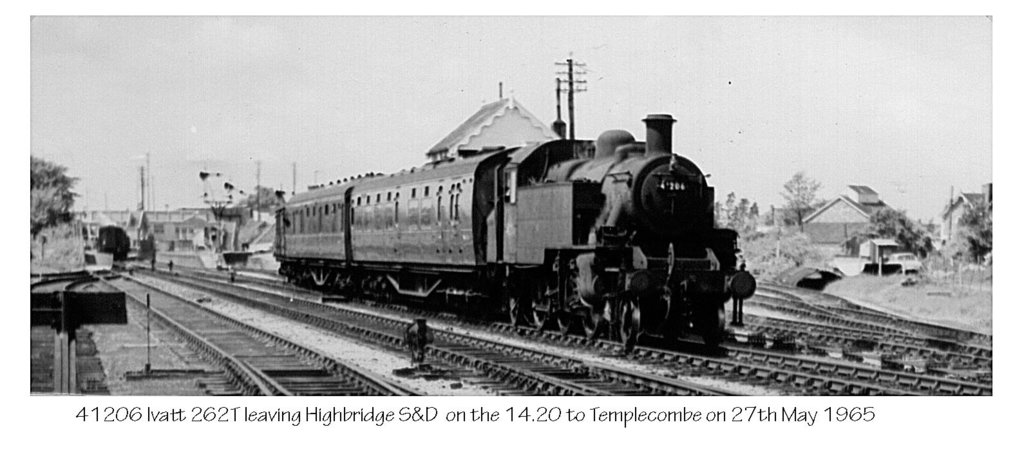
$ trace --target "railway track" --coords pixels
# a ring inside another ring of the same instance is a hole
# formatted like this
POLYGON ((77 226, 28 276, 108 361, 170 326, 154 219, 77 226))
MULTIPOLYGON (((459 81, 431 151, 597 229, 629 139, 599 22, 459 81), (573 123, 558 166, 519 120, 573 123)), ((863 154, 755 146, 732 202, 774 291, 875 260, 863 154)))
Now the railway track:
POLYGON ((940 359, 960 360, 975 365, 984 365, 990 363, 992 352, 991 345, 980 344, 967 341, 936 337, 907 329, 865 321, 824 311, 813 311, 803 308, 806 303, 796 303, 782 299, 757 295, 746 301, 745 305, 757 307, 794 317, 795 319, 768 317, 762 317, 786 327, 797 328, 813 328, 803 330, 811 335, 821 327, 832 328, 825 333, 852 334, 895 347, 899 345, 907 345, 913 347, 933 347, 939 352, 947 352, 948 354, 938 353, 940 359))
MULTIPOLYGON (((841 360, 818 359, 729 345, 726 358, 693 354, 648 347, 639 348, 632 356, 635 360, 670 369, 680 376, 713 374, 726 380, 737 380, 759 385, 772 385, 788 393, 817 394, 978 394, 982 395, 991 394, 991 385, 882 369, 841 360)), ((576 347, 583 346, 600 349, 607 354, 621 353, 622 345, 613 342, 600 340, 594 341, 579 336, 565 335, 555 332, 513 327, 498 322, 486 326, 495 331, 514 334, 576 347)), ((296 293, 295 289, 279 284, 264 284, 288 293, 296 293)), ((270 291, 254 291, 266 295, 274 295, 270 291)), ((231 285, 221 280, 218 285, 231 285)), ((244 280, 258 283, 258 280, 244 280)))
POLYGON ((108 278, 104 283, 125 293, 129 300, 144 306, 149 295, 152 315, 165 325, 172 328, 191 345, 226 371, 242 393, 253 395, 407 395, 412 393, 357 368, 340 363, 308 347, 303 347, 261 330, 212 311, 177 295, 149 286, 132 278, 108 278))
POLYGON ((925 360, 930 365, 940 365, 947 368, 970 369, 992 369, 991 349, 981 347, 953 344, 905 335, 898 335, 843 328, 804 322, 752 315, 746 315, 744 331, 759 334, 775 342, 789 343, 807 347, 807 349, 832 353, 837 348, 853 356, 860 352, 876 351, 893 356, 897 364, 901 358, 907 368, 916 368, 917 360, 925 360))
POLYGON ((825 293, 806 290, 775 284, 758 284, 762 292, 772 293, 792 302, 831 312, 837 315, 851 320, 872 323, 895 329, 906 331, 915 334, 921 334, 933 338, 941 338, 979 346, 986 346, 990 348, 992 344, 992 336, 972 331, 909 319, 898 315, 866 307, 843 298, 825 293))
POLYGON ((72 272, 49 274, 40 274, 31 276, 30 283, 30 291, 34 293, 42 293, 60 291, 74 291, 90 283, 98 281, 97 277, 85 271, 76 271, 72 272))
MULTIPOLYGON (((454 365, 470 367, 501 384, 497 388, 502 394, 578 395, 733 395, 732 391, 704 386, 694 383, 661 376, 630 371, 602 363, 595 363, 475 336, 462 331, 444 329, 434 326, 435 342, 426 348, 428 358, 454 365)), ((237 287, 222 281, 211 282, 195 277, 176 275, 162 279, 224 299, 316 326, 343 335, 398 350, 404 349, 403 334, 410 320, 254 289, 237 287)))

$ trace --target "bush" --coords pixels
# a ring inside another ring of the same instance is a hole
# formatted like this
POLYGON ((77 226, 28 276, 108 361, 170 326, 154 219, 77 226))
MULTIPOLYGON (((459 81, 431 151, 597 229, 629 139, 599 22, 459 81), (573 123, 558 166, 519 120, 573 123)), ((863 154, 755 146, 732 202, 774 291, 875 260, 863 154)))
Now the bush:
POLYGON ((759 277, 770 280, 775 278, 784 271, 793 267, 799 266, 822 267, 829 256, 813 245, 806 234, 795 230, 770 233, 753 233, 740 239, 740 246, 747 264, 747 270, 759 277))
POLYGON ((43 229, 31 240, 31 269, 44 269, 60 271, 83 268, 84 264, 84 251, 85 243, 81 237, 81 233, 76 229, 74 224, 63 224, 43 229), (45 236, 46 241, 45 246, 42 241, 45 236))

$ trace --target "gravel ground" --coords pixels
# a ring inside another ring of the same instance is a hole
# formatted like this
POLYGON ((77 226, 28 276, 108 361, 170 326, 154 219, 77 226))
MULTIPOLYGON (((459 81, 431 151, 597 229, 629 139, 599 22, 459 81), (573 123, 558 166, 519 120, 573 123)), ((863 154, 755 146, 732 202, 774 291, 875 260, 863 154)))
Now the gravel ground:
MULTIPOLYGON (((151 378, 143 380, 126 380, 125 376, 127 372, 143 370, 146 360, 146 312, 130 301, 127 305, 128 325, 95 325, 87 326, 93 333, 93 339, 103 365, 107 386, 111 395, 205 395, 204 389, 197 385, 195 375, 178 378, 151 378)), ((205 362, 190 350, 188 346, 179 341, 170 333, 154 324, 151 328, 151 366, 153 370, 174 369, 198 369, 212 371, 218 370, 205 362)))
POLYGON ((429 380, 394 376, 393 370, 411 367, 409 359, 404 353, 399 354, 366 344, 362 342, 345 338, 318 328, 212 297, 204 293, 159 280, 144 277, 139 280, 158 286, 168 291, 193 300, 203 297, 209 298, 209 302, 199 303, 205 307, 304 346, 314 347, 319 351, 339 361, 351 364, 381 376, 393 382, 415 390, 427 395, 463 395, 478 396, 495 394, 492 390, 466 381, 450 380, 429 380))
MULTIPOLYGON (((730 390, 738 394, 761 396, 780 395, 778 390, 710 377, 674 375, 667 369, 649 365, 627 358, 597 354, 589 350, 572 348, 539 341, 529 341, 468 327, 449 321, 440 322, 434 321, 428 324, 433 327, 500 342, 506 344, 572 358, 584 362, 601 363, 617 367, 656 375, 667 376, 705 386, 730 390)), ((329 303, 328 305, 364 313, 377 313, 399 318, 410 318, 409 315, 386 309, 374 309, 370 311, 364 306, 348 304, 329 303)), ((274 290, 252 285, 242 285, 250 288, 274 292, 274 290)))

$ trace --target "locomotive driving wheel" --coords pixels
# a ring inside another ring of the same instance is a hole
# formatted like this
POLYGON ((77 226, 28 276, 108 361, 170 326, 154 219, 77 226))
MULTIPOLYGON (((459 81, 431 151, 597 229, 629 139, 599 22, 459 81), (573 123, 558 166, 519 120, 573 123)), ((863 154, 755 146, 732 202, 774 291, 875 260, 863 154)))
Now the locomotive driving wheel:
POLYGON ((568 335, 572 332, 575 325, 574 322, 576 318, 576 315, 568 311, 564 310, 556 313, 555 317, 559 332, 564 335, 568 335))
POLYGON ((620 342, 624 344, 626 351, 631 351, 635 346, 641 331, 641 315, 639 301, 634 297, 620 299, 617 305, 618 322, 617 327, 617 335, 620 342))
POLYGON ((547 289, 541 281, 531 281, 526 292, 511 291, 508 300, 508 306, 510 323, 515 326, 524 325, 540 330, 546 326, 551 313, 547 289))
POLYGON ((597 339, 602 328, 602 322, 603 318, 602 314, 603 306, 602 309, 597 309, 590 305, 584 302, 580 307, 582 311, 579 316, 579 320, 585 336, 589 339, 597 339))
POLYGON ((706 346, 711 347, 718 347, 724 338, 725 332, 725 314, 724 303, 720 303, 716 305, 710 305, 704 308, 698 318, 701 326, 700 331, 706 346))

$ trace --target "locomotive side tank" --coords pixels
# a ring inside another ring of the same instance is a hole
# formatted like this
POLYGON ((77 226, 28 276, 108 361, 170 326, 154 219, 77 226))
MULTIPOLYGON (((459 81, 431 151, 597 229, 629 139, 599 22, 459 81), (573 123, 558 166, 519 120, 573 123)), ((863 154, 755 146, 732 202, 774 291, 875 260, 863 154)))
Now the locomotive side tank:
POLYGON ((523 320, 538 324, 555 315, 562 327, 578 322, 589 335, 607 331, 626 341, 633 341, 639 333, 659 333, 672 339, 683 332, 697 332, 711 345, 720 342, 724 329, 724 302, 731 297, 745 298, 753 293, 754 281, 748 273, 736 270, 736 234, 733 230, 716 229, 714 225, 714 191, 699 168, 691 161, 671 153, 671 127, 674 120, 668 115, 652 115, 647 118, 647 143, 637 143, 629 133, 619 130, 608 131, 599 137, 593 156, 562 161, 548 168, 542 181, 590 183, 603 199, 602 207, 595 217, 580 209, 573 214, 574 219, 593 220, 586 243, 569 249, 555 249, 547 255, 566 264, 554 266, 547 276, 564 276, 533 295, 559 294, 559 290, 570 289, 555 307, 541 299, 526 297, 514 302, 521 310, 533 308, 523 320))
POLYGON ((736 232, 714 228, 714 190, 694 162, 672 152, 671 136, 673 119, 666 115, 647 116, 647 143, 636 142, 630 133, 617 129, 602 134, 597 141, 556 141, 488 151, 387 176, 375 175, 298 195, 278 212, 279 224, 276 252, 283 274, 297 282, 337 291, 451 306, 476 315, 503 312, 513 323, 583 332, 592 337, 607 335, 632 345, 643 332, 672 338, 687 332, 703 335, 706 344, 717 344, 723 336, 725 300, 751 296, 756 285, 748 273, 736 269, 736 232))

